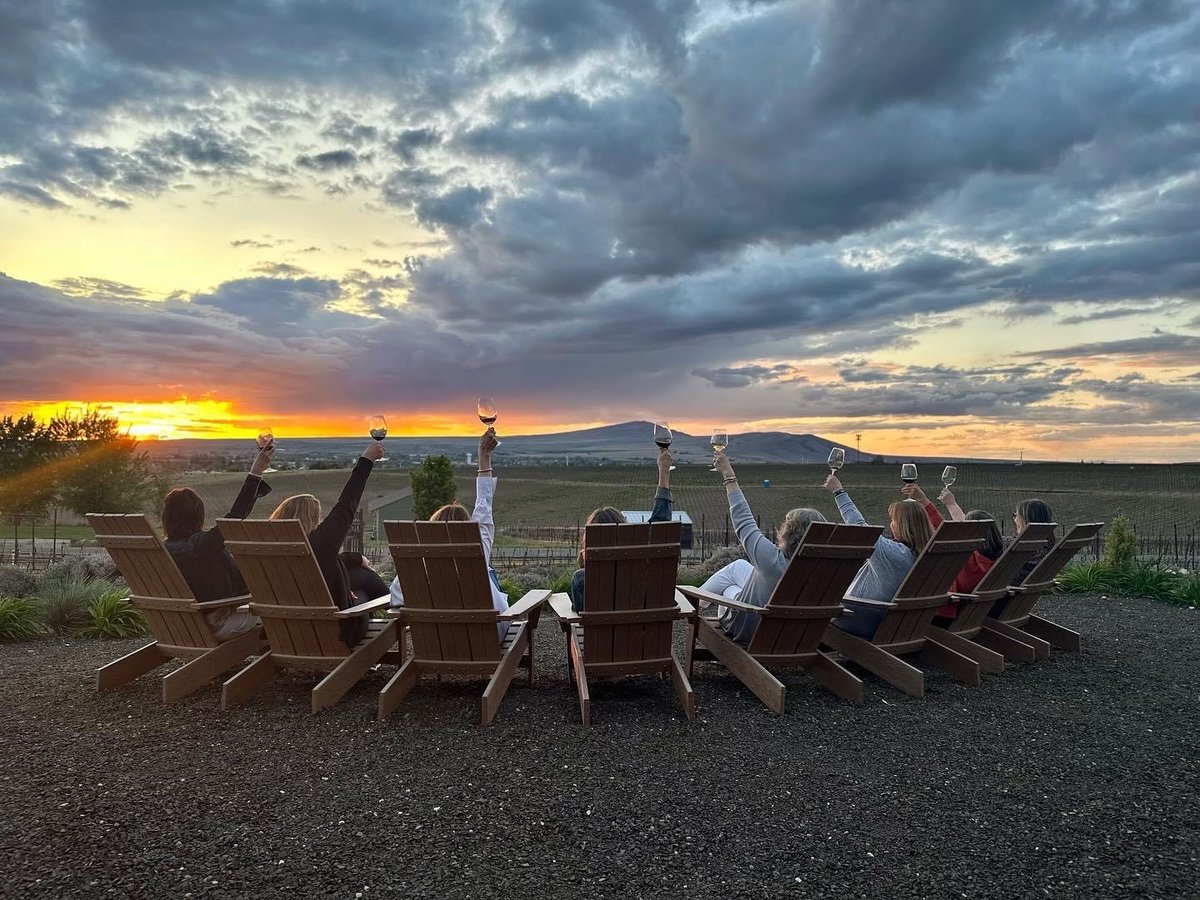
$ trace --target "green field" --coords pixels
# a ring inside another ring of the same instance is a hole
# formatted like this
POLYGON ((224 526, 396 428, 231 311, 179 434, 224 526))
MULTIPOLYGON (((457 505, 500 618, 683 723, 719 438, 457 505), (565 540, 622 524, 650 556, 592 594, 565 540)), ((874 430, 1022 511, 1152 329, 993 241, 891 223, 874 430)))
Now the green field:
MULTIPOLYGON (((1059 522, 1108 521, 1119 512, 1129 516, 1141 537, 1172 536, 1176 527, 1182 538, 1200 531, 1200 465, 1112 465, 1043 463, 1020 465, 959 464, 955 490, 964 509, 980 508, 992 513, 1008 533, 1012 528, 1011 512, 1022 498, 1037 496, 1049 502, 1059 522)), ((656 472, 648 466, 514 468, 508 471, 498 466, 499 483, 495 504, 497 526, 577 525, 596 506, 612 505, 622 509, 650 509, 656 472)), ((834 517, 837 511, 829 494, 820 487, 828 469, 817 465, 746 465, 737 469, 752 508, 765 526, 777 522, 792 506, 811 505, 834 517)), ((700 465, 682 466, 672 475, 676 509, 688 512, 697 528, 723 529, 728 509, 719 477, 700 465)), ((896 465, 849 465, 841 471, 845 485, 869 521, 880 522, 901 486, 896 465)), ((268 477, 275 491, 260 503, 256 512, 265 516, 277 502, 292 493, 313 493, 327 506, 335 501, 348 473, 344 470, 281 472, 268 477)), ((242 480, 240 475, 222 473, 189 476, 185 481, 200 492, 212 517, 226 512, 242 480)), ((408 473, 384 471, 373 474, 364 499, 409 487, 408 473)), ((940 466, 921 466, 925 490, 933 497, 939 489, 940 466)), ((459 469, 460 500, 469 505, 473 498, 473 472, 459 469)))

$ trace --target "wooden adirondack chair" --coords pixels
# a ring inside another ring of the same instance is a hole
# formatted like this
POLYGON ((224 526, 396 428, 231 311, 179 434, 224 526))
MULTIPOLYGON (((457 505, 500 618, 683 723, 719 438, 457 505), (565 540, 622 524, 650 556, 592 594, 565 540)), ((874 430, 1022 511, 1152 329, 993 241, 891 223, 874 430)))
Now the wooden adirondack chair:
POLYGON ((1031 640, 1020 640, 986 627, 985 621, 997 599, 1008 596, 1012 580, 1020 570, 1052 537, 1057 526, 1052 523, 1034 523, 1029 525, 1011 542, 970 594, 952 594, 951 598, 958 607, 958 615, 946 627, 933 626, 927 633, 927 640, 940 644, 976 660, 984 673, 1000 673, 1004 668, 1006 658, 1033 662, 1036 652, 1031 640))
POLYGON ((175 658, 190 660, 162 678, 163 702, 174 701, 199 689, 227 671, 241 665, 247 657, 261 652, 265 646, 262 628, 255 628, 218 642, 206 614, 241 605, 249 599, 245 596, 198 603, 169 553, 159 541, 145 515, 91 513, 85 518, 96 533, 98 544, 106 548, 131 590, 130 603, 144 613, 155 641, 97 670, 97 690, 108 690, 132 680, 175 658))
POLYGON ((381 720, 391 714, 424 674, 476 675, 490 679, 481 699, 481 725, 490 724, 519 667, 527 668, 530 685, 535 677, 533 634, 550 590, 530 590, 504 613, 495 611, 478 522, 433 522, 389 521, 384 524, 405 604, 393 613, 412 635, 412 654, 380 693, 378 715, 381 720), (498 624, 507 623, 506 635, 501 641, 498 624))
POLYGON ((693 617, 695 609, 674 589, 680 552, 681 524, 675 521, 648 524, 586 525, 586 544, 584 612, 574 614, 568 594, 551 595, 550 603, 566 631, 568 657, 578 693, 584 726, 590 725, 590 698, 587 675, 606 678, 632 674, 669 673, 689 721, 695 719, 694 694, 685 671, 691 667, 690 652, 683 667, 672 651, 672 626, 677 619, 693 617))
POLYGON ((1105 523, 1085 523, 1076 525, 1058 541, 1021 584, 1008 589, 1008 601, 998 616, 985 618, 983 625, 985 631, 1032 645, 1040 659, 1049 658, 1051 647, 1076 652, 1081 650, 1081 639, 1078 633, 1033 614, 1033 610, 1039 597, 1053 587, 1055 578, 1080 549, 1091 544, 1105 523))
POLYGON ((731 610, 759 613, 760 620, 747 647, 730 640, 716 620, 697 615, 693 621, 693 642, 699 642, 703 648, 693 651, 693 659, 717 659, 775 713, 783 713, 786 687, 768 670, 780 668, 803 668, 837 695, 854 703, 862 703, 862 681, 818 649, 830 620, 843 612, 842 599, 853 578, 874 549, 883 527, 812 523, 764 608, 759 608, 696 588, 681 585, 677 589, 692 601, 706 601, 731 610))
POLYGON ((352 649, 338 636, 341 621, 387 605, 387 595, 340 611, 335 605, 299 520, 256 520, 218 519, 218 526, 251 592, 250 610, 262 620, 270 649, 224 683, 222 698, 223 709, 244 702, 284 668, 329 672, 311 691, 312 712, 334 705, 378 662, 403 662, 403 645, 396 649, 398 630, 395 621, 371 621, 366 636, 352 649))
POLYGON ((831 624, 826 630, 823 642, 915 698, 924 696, 924 675, 920 670, 899 658, 903 655, 918 653, 923 661, 943 669, 962 682, 977 685, 981 682, 980 667, 976 660, 940 644, 927 641, 926 635, 938 607, 948 602, 950 585, 973 551, 982 546, 989 521, 943 521, 890 602, 847 597, 844 604, 852 608, 883 607, 886 612, 871 640, 850 634, 831 624))

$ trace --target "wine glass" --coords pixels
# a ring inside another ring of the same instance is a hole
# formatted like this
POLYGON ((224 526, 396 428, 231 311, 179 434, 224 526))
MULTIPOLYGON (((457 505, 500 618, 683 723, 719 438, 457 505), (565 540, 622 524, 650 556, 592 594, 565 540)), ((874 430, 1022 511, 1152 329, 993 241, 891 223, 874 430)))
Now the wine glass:
MULTIPOLYGON (((902 464, 901 471, 901 480, 907 484, 914 484, 918 479, 916 464, 907 463, 909 464, 902 464)), ((912 500, 912 498, 906 498, 906 500, 912 500)))
MULTIPOLYGON (((668 423, 664 422, 655 422, 653 430, 653 438, 654 442, 660 449, 668 449, 673 439, 673 435, 668 423)), ((677 468, 673 464, 668 468, 673 471, 677 468)))
MULTIPOLYGON (((488 427, 493 427, 497 419, 498 415, 494 401, 491 397, 480 397, 477 401, 477 411, 480 421, 488 427)), ((499 446, 501 442, 497 440, 496 446, 499 446)))
POLYGON ((715 461, 715 454, 722 452, 728 446, 728 435, 726 427, 719 427, 714 429, 710 438, 710 443, 714 452, 714 464, 710 471, 720 471, 716 468, 715 461))
MULTIPOLYGON (((263 425, 260 429, 256 439, 257 449, 262 450, 274 446, 274 438, 273 431, 270 425, 263 425)), ((278 470, 269 466, 263 470, 263 474, 273 473, 278 470)))
POLYGON ((828 459, 828 464, 831 470, 831 474, 835 474, 844 465, 845 459, 845 450, 839 447, 836 447, 831 449, 828 459))
MULTIPOLYGON (((386 438, 388 431, 385 417, 381 415, 374 415, 368 419, 369 434, 372 439, 381 442, 386 438)), ((382 462, 387 461, 387 457, 382 457, 376 462, 382 462)))
POLYGON ((955 466, 946 466, 943 471, 941 478, 943 484, 946 489, 948 489, 955 483, 957 471, 955 466))

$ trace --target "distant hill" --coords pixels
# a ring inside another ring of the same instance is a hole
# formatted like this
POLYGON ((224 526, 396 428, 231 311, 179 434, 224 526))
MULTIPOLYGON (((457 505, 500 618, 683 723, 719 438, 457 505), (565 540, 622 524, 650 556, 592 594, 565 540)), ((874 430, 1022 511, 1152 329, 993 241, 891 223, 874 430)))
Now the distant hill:
MULTIPOLYGON (((506 465, 549 462, 591 464, 648 461, 658 452, 652 441, 652 422, 633 421, 611 425, 546 435, 507 435, 500 431, 501 453, 506 465)), ((733 433, 729 449, 731 459, 740 463, 813 463, 825 460, 833 446, 844 446, 848 462, 858 461, 854 449, 815 435, 778 432, 733 433)), ((320 460, 352 460, 368 442, 366 438, 295 438, 280 435, 277 461, 305 466, 320 460)), ((204 456, 245 458, 253 455, 253 443, 244 439, 184 439, 144 442, 142 447, 155 458, 190 459, 204 456)), ((477 447, 477 437, 389 437, 385 442, 388 456, 405 465, 426 455, 443 454, 462 464, 477 447)), ((712 451, 707 438, 675 430, 672 451, 681 462, 700 462, 710 459, 712 451)), ((863 451, 861 461, 873 461, 878 454, 863 451)), ((901 457, 878 455, 882 461, 896 461, 901 457)), ((919 461, 932 458, 903 457, 919 461)))

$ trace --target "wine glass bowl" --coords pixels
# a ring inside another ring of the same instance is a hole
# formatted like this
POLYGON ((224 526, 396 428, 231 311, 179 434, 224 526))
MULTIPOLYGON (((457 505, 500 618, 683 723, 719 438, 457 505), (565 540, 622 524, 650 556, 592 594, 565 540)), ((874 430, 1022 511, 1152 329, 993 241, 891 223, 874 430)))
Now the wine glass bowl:
MULTIPOLYGON (((273 449, 275 440, 271 426, 265 425, 260 428, 256 441, 256 446, 260 451, 269 448, 273 449)), ((268 466, 263 470, 263 474, 269 474, 277 471, 275 467, 268 466)))
MULTIPOLYGON (((918 478, 916 464, 902 464, 901 471, 901 480, 906 484, 913 484, 917 482, 918 478)), ((912 500, 911 496, 905 500, 912 500)))
POLYGON ((943 471, 941 478, 944 487, 948 489, 956 482, 957 470, 955 466, 946 466, 943 471))
MULTIPOLYGON (((368 419, 368 429, 370 437, 378 442, 382 442, 386 437, 388 433, 387 425, 385 417, 381 415, 374 415, 368 419)), ((386 461, 386 457, 381 457, 378 462, 386 461)))
MULTIPOLYGON (((490 428, 493 427, 498 417, 496 406, 494 400, 490 397, 480 397, 477 401, 477 414, 481 422, 490 428)), ((501 445, 497 439, 496 446, 501 445)))
MULTIPOLYGON (((661 449, 666 449, 670 447, 673 439, 673 434, 668 423, 664 421, 655 423, 653 429, 653 439, 655 444, 661 449)), ((668 469, 675 470, 676 466, 672 464, 668 469)))
POLYGON ((827 462, 831 470, 831 474, 835 474, 845 464, 845 450, 839 447, 834 447, 830 452, 827 462))

